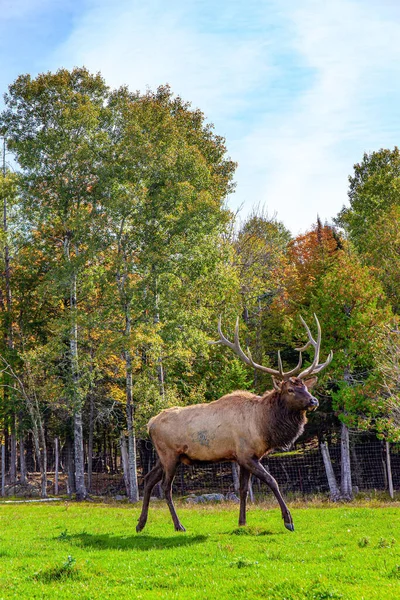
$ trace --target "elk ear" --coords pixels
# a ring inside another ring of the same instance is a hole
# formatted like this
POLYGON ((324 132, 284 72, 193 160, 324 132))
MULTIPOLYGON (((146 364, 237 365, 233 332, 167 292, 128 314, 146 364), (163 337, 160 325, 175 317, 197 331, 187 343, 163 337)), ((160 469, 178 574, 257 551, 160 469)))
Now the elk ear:
POLYGON ((280 391, 281 391, 281 389, 282 381, 272 376, 273 385, 275 390, 280 391))
POLYGON ((316 377, 314 377, 309 379, 305 381, 304 382, 304 383, 307 388, 308 389, 312 389, 316 384, 318 380, 318 378, 316 377))

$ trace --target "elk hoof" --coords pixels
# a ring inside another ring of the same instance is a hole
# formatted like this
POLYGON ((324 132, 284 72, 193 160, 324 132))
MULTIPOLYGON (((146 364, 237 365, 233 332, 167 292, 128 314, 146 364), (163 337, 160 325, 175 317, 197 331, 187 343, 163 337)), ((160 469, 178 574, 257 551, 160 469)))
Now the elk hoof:
POLYGON ((144 525, 143 525, 139 523, 138 523, 136 527, 136 532, 138 533, 142 531, 144 527, 144 525))
POLYGON ((287 530, 288 528, 288 530, 293 532, 294 530, 294 524, 292 523, 286 523, 285 521, 284 525, 287 530))
POLYGON ((175 531, 179 531, 184 532, 186 531, 185 527, 181 524, 177 524, 179 525, 175 526, 175 531))

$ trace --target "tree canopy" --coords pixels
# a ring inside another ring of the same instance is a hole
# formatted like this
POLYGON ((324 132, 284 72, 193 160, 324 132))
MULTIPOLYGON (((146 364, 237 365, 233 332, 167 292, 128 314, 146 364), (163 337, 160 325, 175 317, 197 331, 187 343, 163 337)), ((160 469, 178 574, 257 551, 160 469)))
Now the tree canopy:
MULTIPOLYGON (((393 336, 400 304, 399 262, 400 156, 398 148, 365 154, 349 180, 349 206, 338 215, 335 226, 318 220, 308 231, 293 238, 283 223, 256 208, 238 225, 226 202, 234 187, 235 162, 229 157, 226 143, 201 111, 174 94, 167 84, 143 93, 109 88, 101 75, 77 68, 32 76, 22 74, 9 88, 0 118, 0 130, 19 167, 16 174, 4 173, 0 180, 0 194, 4 216, 2 233, 3 273, 0 290, 2 380, 0 414, 6 443, 14 450, 33 432, 40 469, 46 472, 46 448, 59 438, 65 447, 74 445, 74 477, 70 478, 79 497, 86 497, 85 460, 90 474, 95 444, 106 448, 108 435, 127 457, 126 482, 132 502, 138 498, 136 470, 136 436, 146 437, 146 421, 164 407, 214 400, 238 387, 262 393, 272 385, 269 376, 255 372, 222 348, 206 343, 216 338, 218 317, 222 314, 227 332, 232 331, 237 314, 241 317, 241 337, 257 362, 276 367, 278 349, 285 367, 297 362, 296 348, 304 344, 300 314, 311 324, 316 313, 323 329, 322 353, 335 352, 332 364, 318 383, 323 399, 321 411, 311 417, 307 435, 322 439, 334 436, 342 424, 397 440, 398 378, 389 378, 399 351, 393 336)), ((305 352, 307 365, 313 357, 305 352)))

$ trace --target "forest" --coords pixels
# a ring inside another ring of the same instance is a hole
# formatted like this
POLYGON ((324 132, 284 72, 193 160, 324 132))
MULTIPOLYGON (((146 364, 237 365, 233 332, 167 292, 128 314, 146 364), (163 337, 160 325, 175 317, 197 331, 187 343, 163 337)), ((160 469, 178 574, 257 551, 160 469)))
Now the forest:
MULTIPOLYGON (((217 325, 221 314, 224 333, 231 338, 239 314, 241 340, 256 362, 276 369, 279 349, 285 370, 297 365, 297 347, 305 345, 305 334, 300 315, 315 332, 315 313, 322 328, 322 361, 333 351, 333 362, 320 375, 316 391, 320 403, 299 443, 314 441, 327 451, 332 441, 342 440, 342 496, 352 497, 351 481, 346 480, 350 433, 363 431, 390 444, 400 442, 400 153, 397 147, 363 154, 358 164, 349 165, 348 203, 331 223, 322 223, 317 214, 308 231, 296 237, 252 197, 253 211, 244 218, 228 209, 228 196, 234 192, 236 163, 229 157, 226 140, 217 134, 203 113, 178 96, 166 85, 145 93, 131 92, 128 88, 110 89, 100 74, 92 74, 83 67, 38 75, 21 75, 9 87, 0 116, 0 134, 4 140, 0 194, 4 214, 1 228, 0 347, 0 435, 10 481, 26 477, 28 450, 33 454, 42 478, 42 496, 46 496, 48 452, 57 443, 73 452, 73 485, 78 501, 90 493, 94 457, 103 450, 121 452, 129 500, 138 501, 137 441, 147 437, 146 421, 165 407, 212 401, 237 388, 262 393, 273 386, 270 377, 246 366, 228 349, 208 342, 218 340, 217 325)), ((314 358, 305 352, 305 366, 314 358)))

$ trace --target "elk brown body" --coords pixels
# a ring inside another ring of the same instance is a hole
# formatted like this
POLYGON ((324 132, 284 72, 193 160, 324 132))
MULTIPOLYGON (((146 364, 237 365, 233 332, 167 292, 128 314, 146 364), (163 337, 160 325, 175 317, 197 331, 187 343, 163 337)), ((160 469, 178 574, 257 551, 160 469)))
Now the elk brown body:
MULTIPOLYGON (((259 461, 266 454, 276 448, 290 446, 301 434, 307 421, 306 412, 318 408, 318 402, 309 391, 317 381, 315 377, 302 379, 314 372, 318 372, 328 364, 332 357, 331 353, 327 361, 320 366, 317 361, 297 377, 292 376, 293 371, 301 369, 301 358, 297 369, 284 373, 279 359, 280 371, 262 367, 274 376, 274 389, 260 396, 244 391, 236 391, 210 403, 166 409, 149 421, 148 431, 157 452, 158 460, 154 468, 146 475, 142 510, 136 530, 141 531, 146 524, 151 491, 160 479, 176 531, 185 531, 179 520, 172 500, 171 489, 176 469, 179 463, 234 461, 240 466, 240 504, 239 525, 246 525, 246 503, 250 474, 255 475, 269 486, 278 500, 286 529, 294 530, 292 517, 281 495, 277 482, 264 468, 259 461)), ((313 339, 308 329, 310 339, 318 356, 321 336, 318 320, 318 343, 313 339)), ((238 343, 238 323, 235 334, 235 352, 240 355, 242 351, 238 343)), ((222 335, 219 324, 221 341, 227 340, 222 335)), ((254 365, 251 357, 244 355, 254 365)))

